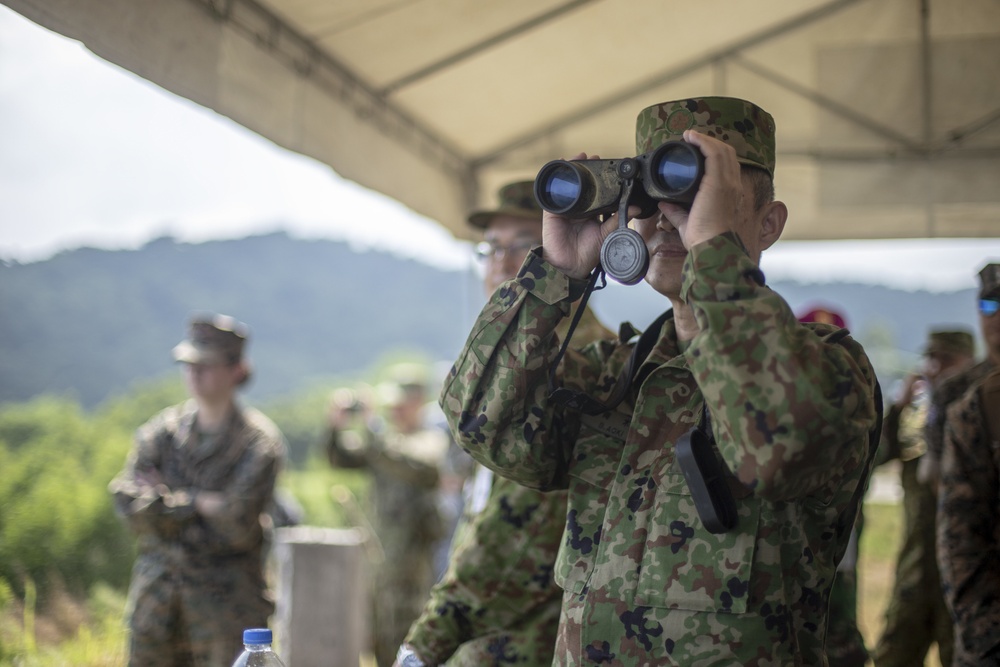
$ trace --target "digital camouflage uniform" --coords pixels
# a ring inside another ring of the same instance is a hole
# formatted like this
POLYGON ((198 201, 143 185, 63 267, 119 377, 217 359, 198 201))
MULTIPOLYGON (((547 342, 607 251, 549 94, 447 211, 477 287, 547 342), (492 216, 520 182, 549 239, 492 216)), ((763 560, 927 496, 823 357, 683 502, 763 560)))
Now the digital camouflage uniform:
POLYGON ((438 428, 429 428, 410 434, 366 430, 360 446, 353 446, 344 432, 332 431, 328 447, 330 462, 337 467, 367 469, 371 474, 372 522, 383 554, 381 563, 376 563, 373 575, 373 649, 379 667, 390 667, 410 625, 418 616, 434 582, 434 550, 437 543, 445 534, 446 527, 438 509, 438 489, 441 467, 448 450, 448 436, 438 428))
MULTIPOLYGON (((927 420, 926 434, 927 446, 926 461, 922 463, 922 469, 928 468, 932 477, 936 477, 940 464, 944 444, 945 424, 948 407, 963 396, 970 388, 983 380, 994 368, 993 361, 988 354, 985 360, 965 371, 945 381, 934 393, 927 420)), ((980 283, 978 299, 1000 300, 1000 263, 989 263, 981 269, 978 275, 980 283)))
POLYGON ((946 599, 955 621, 955 646, 954 667, 995 667, 1000 665, 1000 439, 1000 372, 993 371, 980 385, 974 387, 948 409, 939 489, 938 530, 938 557, 946 599))
MULTIPOLYGON (((492 475, 488 469, 477 470, 477 482, 491 485, 485 507, 477 507, 478 499, 473 497, 457 533, 445 577, 435 586, 420 618, 413 624, 406 640, 428 665, 447 664, 452 667, 479 667, 513 665, 540 667, 551 665, 563 593, 553 580, 552 572, 563 533, 567 508, 565 491, 541 492, 492 475)), ((614 337, 589 310, 584 311, 570 343, 579 347, 595 340, 614 337)), ((565 335, 571 318, 566 318, 557 331, 560 342, 565 335)))
POLYGON ((939 492, 938 519, 938 558, 946 600, 955 620, 955 652, 954 667, 994 667, 1000 664, 1000 442, 997 438, 1000 413, 1000 372, 995 371, 948 408, 939 492))
POLYGON ((927 417, 925 436, 927 443, 927 451, 924 456, 928 457, 933 464, 934 469, 939 468, 944 442, 945 424, 948 407, 962 397, 970 388, 983 380, 994 368, 994 363, 988 358, 968 369, 944 381, 941 385, 933 394, 927 417))
POLYGON ((109 485, 116 508, 137 536, 138 553, 133 570, 129 596, 131 641, 129 665, 151 667, 188 664, 200 667, 228 667, 243 648, 242 631, 249 627, 265 627, 274 608, 263 573, 264 530, 260 518, 272 499, 276 477, 284 460, 286 447, 278 428, 260 412, 250 408, 236 409, 226 429, 216 437, 203 437, 196 428, 197 406, 193 400, 164 410, 138 429, 126 467, 109 485), (225 497, 224 515, 208 519, 195 512, 194 498, 199 491, 221 492, 225 497), (155 472, 163 483, 154 485, 144 479, 155 472))
MULTIPOLYGON (((872 656, 877 667, 909 667, 923 664, 932 645, 936 643, 941 664, 951 665, 953 646, 952 620, 944 600, 936 557, 935 519, 937 496, 933 485, 919 480, 918 467, 927 450, 926 431, 933 390, 929 390, 930 396, 926 393, 907 405, 892 405, 886 415, 878 459, 879 464, 898 459, 900 463, 900 481, 903 492, 903 535, 896 563, 893 587, 885 612, 885 624, 872 656)), ((973 341, 969 332, 931 332, 925 355, 933 352, 973 354, 973 341)))

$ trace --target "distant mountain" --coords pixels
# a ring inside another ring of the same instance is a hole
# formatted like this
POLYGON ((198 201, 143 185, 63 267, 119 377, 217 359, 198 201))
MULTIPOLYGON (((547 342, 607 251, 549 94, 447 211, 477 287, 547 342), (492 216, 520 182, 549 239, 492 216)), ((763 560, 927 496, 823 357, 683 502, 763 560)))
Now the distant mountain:
MULTIPOLYGON (((131 383, 174 372, 169 350, 185 335, 185 323, 192 312, 207 310, 228 313, 248 323, 253 331, 249 352, 256 370, 249 397, 264 398, 294 391, 320 379, 364 370, 389 351, 405 348, 431 359, 454 360, 483 301, 479 279, 472 271, 447 271, 382 252, 356 252, 343 242, 299 239, 276 233, 237 240, 190 244, 163 237, 138 250, 112 251, 85 248, 62 253, 49 260, 30 264, 0 264, 0 402, 25 400, 43 393, 70 394, 87 407, 126 390, 131 383)), ((838 307, 845 313, 851 330, 868 348, 880 374, 889 376, 915 363, 929 328, 940 325, 976 328, 973 290, 951 293, 910 292, 856 284, 805 285, 791 282, 772 284, 797 312, 819 300, 838 307)), ((668 303, 646 286, 624 287, 612 282, 591 301, 598 315, 613 328, 624 319, 645 327, 668 303)))
POLYGON ((279 233, 237 240, 189 244, 163 237, 134 252, 84 249, 65 252, 43 262, 0 267, 0 401, 23 400, 44 392, 71 394, 88 407, 125 390, 131 382, 174 372, 170 349, 183 338, 190 313, 208 310, 230 314, 248 323, 253 331, 248 352, 256 370, 249 396, 264 397, 292 391, 315 379, 365 369, 389 349, 405 348, 439 359, 457 356, 475 314, 470 303, 481 298, 478 277, 466 272, 445 271, 385 253, 353 251, 345 242, 296 240, 279 233))

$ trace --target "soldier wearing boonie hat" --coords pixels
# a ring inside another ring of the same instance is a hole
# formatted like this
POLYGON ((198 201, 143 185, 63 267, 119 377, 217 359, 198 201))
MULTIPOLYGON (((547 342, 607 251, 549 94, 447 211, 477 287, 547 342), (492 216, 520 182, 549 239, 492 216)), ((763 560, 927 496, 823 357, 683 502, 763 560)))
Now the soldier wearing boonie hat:
POLYGON ((498 208, 487 210, 478 210, 469 214, 468 221, 470 225, 481 230, 486 230, 492 220, 499 216, 508 216, 541 222, 542 210, 535 199, 533 189, 533 181, 519 181, 504 185, 498 192, 499 204, 498 208))
POLYGON ((568 492, 568 511, 553 578, 565 591, 553 664, 754 664, 765 654, 773 664, 825 664, 828 596, 870 473, 873 430, 878 420, 875 373, 861 346, 842 329, 827 324, 798 322, 786 301, 764 285, 758 257, 780 237, 788 209, 774 198, 775 132, 773 119, 757 105, 736 98, 704 97, 654 104, 638 113, 635 150, 642 155, 668 140, 684 140, 703 153, 705 171, 690 209, 661 200, 656 216, 631 221, 651 255, 645 278, 670 308, 636 340, 634 328, 623 326, 618 340, 603 340, 582 349, 571 344, 557 364, 551 343, 600 259, 604 240, 619 227, 617 218, 580 220, 547 213, 543 249, 530 251, 515 280, 506 283, 483 309, 442 391, 441 404, 458 443, 484 465, 524 486, 568 492), (698 477, 725 481, 701 494, 698 477))
POLYGON ((129 664, 228 664, 242 649, 242 629, 265 626, 274 609, 262 567, 269 528, 260 519, 273 504, 275 482, 286 455, 285 441, 277 426, 259 411, 239 404, 235 395, 250 375, 244 353, 249 328, 230 316, 205 313, 190 320, 187 337, 172 349, 175 360, 184 364, 191 400, 163 410, 138 429, 126 466, 109 485, 117 511, 137 534, 138 554, 130 585, 129 664))
MULTIPOLYGON (((546 574, 527 582, 511 575, 516 572, 551 573, 561 539, 566 515, 566 493, 560 492, 543 493, 498 477, 482 466, 478 466, 466 486, 466 499, 445 575, 432 591, 420 617, 413 623, 397 656, 399 665, 448 663, 451 667, 475 667, 495 663, 499 653, 511 664, 551 665, 561 607, 562 591, 546 574), (474 623, 455 623, 451 610, 461 608, 474 623)), ((486 261, 484 287, 488 294, 517 273, 529 249, 541 244, 543 211, 534 197, 533 180, 506 183, 498 192, 499 206, 470 213, 468 223, 485 234, 477 252, 486 261)), ((613 336, 588 308, 582 314, 572 340, 579 345, 613 336)), ((571 319, 567 318, 556 332, 562 339, 571 319)))

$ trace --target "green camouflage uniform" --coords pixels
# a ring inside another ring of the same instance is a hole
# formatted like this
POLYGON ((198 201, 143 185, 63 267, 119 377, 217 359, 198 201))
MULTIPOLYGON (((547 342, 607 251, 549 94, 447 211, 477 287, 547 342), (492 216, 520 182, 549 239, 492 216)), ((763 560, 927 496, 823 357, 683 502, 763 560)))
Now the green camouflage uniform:
POLYGON ((1000 372, 995 371, 948 408, 947 413, 939 492, 937 535, 937 553, 946 600, 955 620, 954 667, 995 667, 1000 665, 1000 442, 997 438, 997 415, 1000 411, 1000 372))
MULTIPOLYGON (((445 663, 453 667, 478 667, 512 665, 539 667, 551 665, 563 594, 551 576, 563 533, 567 508, 565 491, 541 492, 502 478, 491 478, 489 469, 477 470, 477 479, 490 480, 489 495, 484 507, 476 507, 476 499, 470 502, 456 537, 445 576, 432 591, 420 618, 413 624, 406 640, 429 666, 445 663)), ((614 337, 588 309, 584 311, 570 343, 575 347, 600 339, 614 337)), ((566 317, 557 331, 561 341, 571 319, 566 317)))
MULTIPOLYGON (((831 327, 799 325, 785 301, 760 283, 760 273, 731 232, 691 248, 684 266, 682 296, 695 310, 701 331, 682 352, 669 319, 624 402, 612 413, 592 418, 555 407, 549 402, 546 378, 552 355, 549 337, 583 287, 532 253, 515 281, 496 292, 481 314, 443 390, 442 406, 461 445, 486 465, 519 483, 541 489, 568 489, 568 514, 554 577, 565 593, 554 663, 572 665, 823 665, 828 594, 850 531, 836 530, 857 486, 867 482, 867 438, 877 416, 873 402, 874 373, 861 347, 849 337, 834 345, 816 334, 833 332, 831 327), (673 444, 700 420, 704 406, 709 410, 720 454, 739 481, 730 480, 740 514, 737 528, 719 536, 705 530, 674 456, 673 444)), ((602 342, 581 353, 569 350, 560 370, 560 384, 605 402, 632 350, 625 342, 602 342)))
POLYGON ((379 667, 390 667, 410 625, 419 615, 434 581, 434 550, 437 543, 445 534, 446 527, 438 509, 438 489, 441 467, 448 450, 448 436, 440 429, 429 428, 412 434, 384 433, 368 430, 360 446, 353 448, 340 431, 331 432, 328 450, 331 463, 336 467, 368 469, 372 475, 372 522, 383 553, 382 562, 375 565, 373 576, 373 649, 379 667))
POLYGON ((285 457, 286 446, 279 430, 266 416, 250 408, 236 409, 225 431, 216 437, 203 437, 196 428, 197 407, 194 400, 162 411, 138 430, 126 467, 110 484, 116 508, 139 538, 129 595, 130 621, 130 666, 151 667, 187 664, 203 667, 229 667, 242 649, 242 631, 249 627, 265 627, 273 609, 263 571, 264 530, 260 518, 272 500, 276 477, 285 457), (221 492, 226 498, 223 516, 208 519, 197 514, 192 500, 199 491, 221 492), (152 484, 145 480, 152 474, 158 475, 163 484, 152 484))

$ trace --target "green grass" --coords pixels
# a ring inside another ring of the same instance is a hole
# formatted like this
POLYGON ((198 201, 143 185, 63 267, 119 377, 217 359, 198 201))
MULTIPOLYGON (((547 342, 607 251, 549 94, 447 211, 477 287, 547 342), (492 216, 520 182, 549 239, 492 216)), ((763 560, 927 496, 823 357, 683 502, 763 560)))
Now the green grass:
MULTIPOLYGON (((123 621, 125 594, 106 587, 96 587, 85 602, 74 601, 64 594, 58 593, 51 600, 39 601, 37 613, 25 613, 24 605, 6 593, 0 581, 0 667, 123 667, 126 663, 126 635, 123 621), (34 616, 34 637, 24 636, 25 619, 34 616)), ((882 615, 892 586, 894 565, 901 532, 901 505, 866 503, 864 508, 865 522, 861 537, 859 563, 859 623, 868 647, 873 647, 883 626, 882 615)), ((306 524, 338 528, 353 524, 352 496, 362 505, 368 484, 363 475, 333 471, 317 465, 306 471, 288 471, 282 476, 281 487, 292 491, 305 510, 306 524), (333 500, 333 487, 349 489, 350 494, 339 493, 340 498, 348 498, 346 505, 333 500)), ((927 662, 928 667, 940 667, 935 653, 927 662)))

